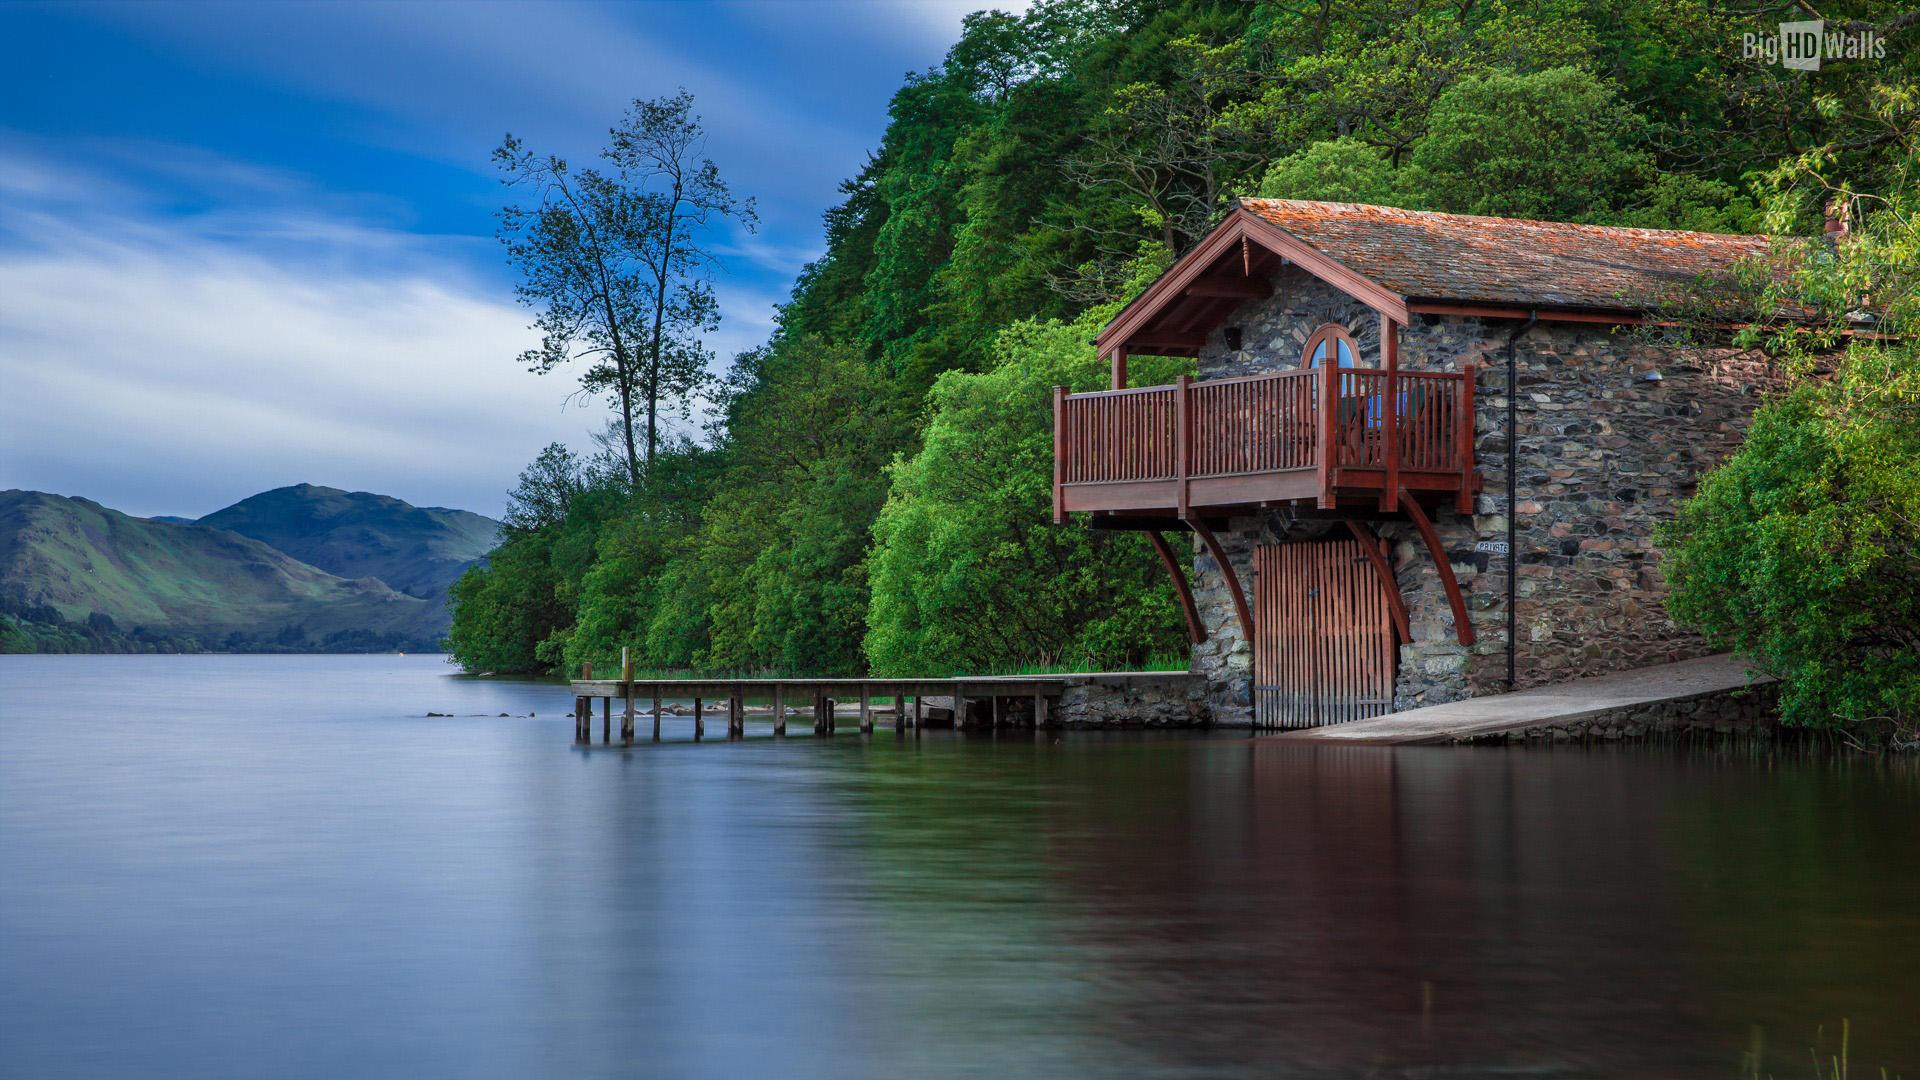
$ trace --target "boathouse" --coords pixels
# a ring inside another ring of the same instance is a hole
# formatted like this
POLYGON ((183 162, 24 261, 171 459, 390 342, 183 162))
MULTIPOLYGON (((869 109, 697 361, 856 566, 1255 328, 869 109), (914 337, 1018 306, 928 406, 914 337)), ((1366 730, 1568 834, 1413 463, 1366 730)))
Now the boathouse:
POLYGON ((1181 594, 1206 713, 1218 724, 1305 727, 1703 655, 1705 642, 1667 617, 1652 530, 1692 494, 1701 474, 1734 450, 1772 374, 1758 355, 1728 348, 1670 347, 1639 331, 1693 284, 1767 250, 1765 238, 1464 216, 1335 203, 1242 198, 1224 220, 1103 330, 1095 343, 1112 368, 1110 390, 1055 396, 1054 521, 1146 533, 1181 594), (1167 386, 1130 386, 1130 356, 1196 357, 1198 375, 1167 386))

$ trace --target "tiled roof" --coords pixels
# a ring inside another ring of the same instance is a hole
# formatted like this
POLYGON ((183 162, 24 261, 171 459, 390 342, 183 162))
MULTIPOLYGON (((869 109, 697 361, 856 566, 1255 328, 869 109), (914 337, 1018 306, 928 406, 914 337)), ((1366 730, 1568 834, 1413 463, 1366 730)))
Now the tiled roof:
POLYGON ((1767 251, 1766 237, 1599 226, 1413 211, 1359 204, 1244 198, 1240 206, 1367 278, 1407 298, 1508 303, 1520 305, 1640 309, 1673 295, 1702 274, 1724 271, 1737 260, 1767 251))

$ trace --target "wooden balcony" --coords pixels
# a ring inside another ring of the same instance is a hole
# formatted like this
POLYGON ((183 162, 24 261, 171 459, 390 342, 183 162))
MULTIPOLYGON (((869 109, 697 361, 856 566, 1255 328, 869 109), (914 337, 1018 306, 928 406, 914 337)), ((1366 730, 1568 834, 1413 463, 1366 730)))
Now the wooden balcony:
POLYGON ((1478 483, 1473 456, 1473 370, 1440 373, 1328 367, 1241 378, 1195 382, 1185 378, 1173 385, 1076 394, 1055 390, 1054 520, 1076 511, 1106 511, 1127 515, 1184 517, 1202 509, 1212 516, 1307 499, 1319 508, 1396 506, 1400 494, 1450 496, 1460 512, 1468 512, 1478 483))

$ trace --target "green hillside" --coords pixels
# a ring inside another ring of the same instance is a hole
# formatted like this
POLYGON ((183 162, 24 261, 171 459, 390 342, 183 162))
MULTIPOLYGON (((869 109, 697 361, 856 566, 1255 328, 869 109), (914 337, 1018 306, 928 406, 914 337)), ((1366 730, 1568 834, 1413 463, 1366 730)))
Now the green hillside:
POLYGON ((415 506, 398 499, 365 492, 351 492, 304 483, 260 493, 198 520, 198 524, 229 530, 264 543, 330 574, 352 579, 371 577, 414 597, 440 601, 449 585, 497 543, 500 524, 493 520, 467 511, 415 506))
POLYGON ((0 491, 0 594, 11 611, 48 608, 73 624, 95 623, 137 639, 192 637, 208 648, 359 649, 431 647, 445 629, 445 605, 404 594, 369 576, 353 580, 330 574, 249 537, 209 526, 133 518, 87 500, 19 490, 0 491))

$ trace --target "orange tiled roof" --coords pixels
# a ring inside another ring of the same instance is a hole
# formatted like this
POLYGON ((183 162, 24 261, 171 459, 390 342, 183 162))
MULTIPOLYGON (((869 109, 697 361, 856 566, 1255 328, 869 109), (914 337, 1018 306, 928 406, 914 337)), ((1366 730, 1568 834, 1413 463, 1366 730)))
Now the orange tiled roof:
POLYGON ((1724 271, 1739 259, 1767 251, 1766 237, 1601 226, 1403 210, 1362 204, 1243 198, 1240 206, 1369 279, 1408 298, 1509 303, 1522 305, 1638 309, 1668 297, 1701 274, 1724 271))

